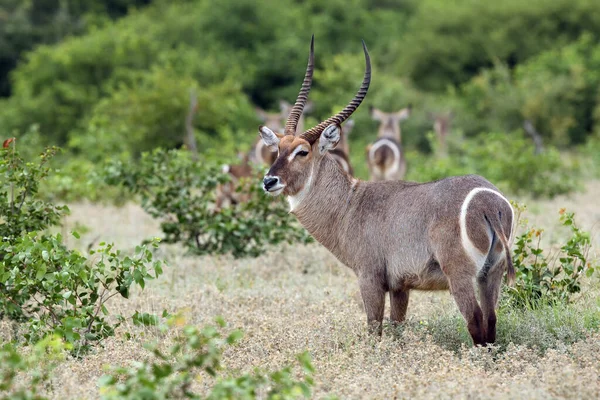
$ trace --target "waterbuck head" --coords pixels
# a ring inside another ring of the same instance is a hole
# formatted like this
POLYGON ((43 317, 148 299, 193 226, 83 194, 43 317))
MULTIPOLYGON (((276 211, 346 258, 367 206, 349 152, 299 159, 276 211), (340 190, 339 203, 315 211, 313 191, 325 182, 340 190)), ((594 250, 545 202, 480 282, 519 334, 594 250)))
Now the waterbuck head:
POLYGON ((304 109, 311 86, 314 67, 314 35, 311 41, 309 58, 304 80, 297 99, 288 117, 283 133, 276 132, 265 126, 259 126, 260 135, 266 146, 278 151, 278 155, 263 181, 263 187, 266 192, 272 195, 278 195, 282 193, 288 196, 294 196, 304 190, 309 190, 315 166, 326 154, 330 150, 337 146, 341 138, 341 125, 358 107, 366 95, 370 83, 371 73, 370 58, 366 46, 363 41, 363 50, 365 55, 366 67, 363 81, 359 90, 353 99, 343 110, 312 128, 302 133, 297 133, 298 121, 304 109))
POLYGON ((401 140, 401 136, 400 123, 409 118, 412 110, 412 105, 409 104, 408 106, 395 112, 387 113, 373 107, 370 108, 371 117, 375 120, 380 122, 378 133, 378 137, 390 137, 400 142, 401 140))

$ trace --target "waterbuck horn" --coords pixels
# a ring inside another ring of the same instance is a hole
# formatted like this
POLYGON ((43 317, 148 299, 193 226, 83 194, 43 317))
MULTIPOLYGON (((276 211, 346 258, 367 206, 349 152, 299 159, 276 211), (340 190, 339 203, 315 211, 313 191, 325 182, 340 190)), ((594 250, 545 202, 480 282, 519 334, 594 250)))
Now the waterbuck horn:
POLYGON ((285 127, 284 134, 287 135, 295 135, 298 122, 303 112, 311 87, 314 68, 314 33, 311 39, 309 58, 304 80, 296 101, 288 117, 285 127))
POLYGON ((357 109, 367 94, 371 78, 371 68, 370 57, 365 42, 362 41, 365 58, 365 64, 366 62, 365 72, 362 84, 357 93, 348 105, 341 111, 337 114, 320 123, 316 126, 308 130, 299 136, 306 140, 311 144, 312 144, 318 139, 325 128, 332 124, 340 125, 351 116, 353 112, 357 109))

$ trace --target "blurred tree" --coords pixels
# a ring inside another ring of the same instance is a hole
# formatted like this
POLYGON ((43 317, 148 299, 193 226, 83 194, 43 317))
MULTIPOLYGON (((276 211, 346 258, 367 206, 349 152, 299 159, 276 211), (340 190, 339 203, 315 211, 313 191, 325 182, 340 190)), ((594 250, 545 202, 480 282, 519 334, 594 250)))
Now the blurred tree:
POLYGON ((85 32, 87 28, 105 23, 108 20, 118 18, 126 14, 130 8, 143 6, 149 4, 152 0, 0 0, 0 97, 5 97, 11 95, 11 85, 8 74, 14 69, 21 57, 22 53, 31 49, 40 44, 49 44, 56 43, 68 36, 85 32))

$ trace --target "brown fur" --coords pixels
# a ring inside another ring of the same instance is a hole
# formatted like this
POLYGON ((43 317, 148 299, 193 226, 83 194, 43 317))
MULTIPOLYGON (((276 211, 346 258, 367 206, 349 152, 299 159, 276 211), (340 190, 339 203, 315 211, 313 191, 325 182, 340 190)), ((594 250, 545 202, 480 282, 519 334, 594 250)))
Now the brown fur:
POLYGON ((249 178, 253 176, 253 170, 246 155, 240 164, 234 165, 229 165, 225 166, 230 177, 230 182, 219 184, 216 190, 217 192, 215 206, 216 211, 220 210, 224 207, 234 205, 248 201, 249 197, 247 193, 237 191, 240 181, 245 178, 249 178))
MULTIPOLYGON (((330 153, 339 144, 342 134, 340 125, 355 111, 367 94, 371 76, 370 60, 364 41, 365 73, 361 87, 351 102, 341 111, 300 136, 278 134, 263 126, 258 129, 266 145, 279 151, 278 157, 263 180, 263 188, 272 195, 287 194, 291 211, 313 237, 356 273, 370 329, 381 334, 386 292, 390 292, 391 309, 390 318, 399 323, 405 318, 410 290, 432 290, 449 288, 465 320, 474 343, 483 344, 495 341, 496 321, 495 310, 502 276, 507 265, 511 276, 510 254, 507 238, 512 234, 513 210, 509 203, 492 184, 480 176, 472 175, 452 177, 432 182, 418 183, 401 181, 365 182, 355 179, 341 169, 330 153), (474 284, 475 279, 480 287, 481 307, 477 301, 474 284)), ((300 98, 308 93, 310 82, 305 80, 300 98)), ((312 71, 312 43, 308 72, 312 71)))
MULTIPOLYGON (((257 107, 256 110, 258 116, 265 125, 277 132, 282 132, 284 128, 285 122, 289 114, 292 109, 293 105, 281 99, 280 104, 280 112, 267 112, 257 107)), ((272 165, 277 157, 277 151, 272 151, 267 147, 262 145, 261 137, 258 137, 254 143, 249 153, 250 158, 250 162, 269 166, 272 165)), ((298 122, 298 131, 302 131, 304 128, 304 114, 309 113, 312 109, 312 103, 308 102, 304 108, 304 112, 301 116, 298 122)))
POLYGON ((401 181, 365 182, 357 180, 342 172, 339 166, 327 152, 321 156, 315 143, 307 156, 289 161, 288 157, 303 139, 284 135, 279 144, 279 157, 270 169, 268 176, 277 176, 286 186, 282 193, 291 197, 307 190, 303 199, 292 212, 312 235, 341 261, 357 274, 370 328, 380 333, 386 292, 390 292, 391 310, 390 319, 400 322, 405 316, 410 290, 444 290, 449 288, 465 318, 474 343, 481 344, 495 340, 495 311, 501 278, 511 260, 506 238, 510 236, 512 225, 512 211, 503 199, 494 194, 481 192, 473 197, 468 209, 467 234, 478 248, 485 249, 489 262, 477 275, 477 266, 460 243, 459 217, 462 203, 472 189, 481 187, 499 191, 482 177, 473 175, 448 178, 438 181, 421 184, 401 181), (479 284, 483 309, 478 304, 473 283, 476 279, 479 284), (494 242, 494 237, 500 238, 501 246, 494 242), (310 180, 310 187, 305 187, 310 180))

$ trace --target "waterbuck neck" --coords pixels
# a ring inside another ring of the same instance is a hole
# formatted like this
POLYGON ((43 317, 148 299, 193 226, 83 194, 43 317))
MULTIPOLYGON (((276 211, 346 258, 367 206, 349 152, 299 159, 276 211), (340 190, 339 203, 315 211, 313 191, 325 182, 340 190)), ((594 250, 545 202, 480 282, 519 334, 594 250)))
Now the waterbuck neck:
POLYGON ((395 120, 392 118, 388 118, 386 121, 381 123, 379 129, 378 134, 378 138, 392 138, 400 142, 401 140, 401 133, 400 122, 395 120))
POLYGON ((310 186, 304 194, 301 202, 291 211, 314 238, 344 262, 341 256, 343 251, 340 247, 340 240, 346 233, 358 192, 360 182, 344 173, 338 163, 330 155, 326 155, 313 166, 314 171, 310 186))

